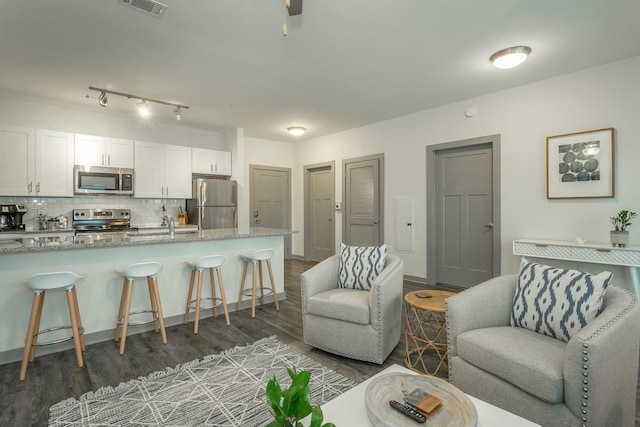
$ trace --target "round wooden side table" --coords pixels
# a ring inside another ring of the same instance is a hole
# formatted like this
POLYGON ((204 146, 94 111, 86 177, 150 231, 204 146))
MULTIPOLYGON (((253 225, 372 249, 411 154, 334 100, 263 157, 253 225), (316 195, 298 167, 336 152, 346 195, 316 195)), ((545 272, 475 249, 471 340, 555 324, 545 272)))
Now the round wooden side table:
POLYGON ((407 367, 415 371, 431 375, 437 375, 441 368, 444 368, 446 375, 448 367, 447 363, 448 351, 446 331, 445 304, 445 299, 455 294, 453 292, 434 290, 423 290, 411 292, 405 295, 405 326, 404 331, 406 348, 404 358, 404 362, 407 367), (439 362, 435 369, 429 372, 425 359, 426 354, 433 354, 438 358, 439 362), (418 293, 430 296, 426 298, 417 297, 418 293))

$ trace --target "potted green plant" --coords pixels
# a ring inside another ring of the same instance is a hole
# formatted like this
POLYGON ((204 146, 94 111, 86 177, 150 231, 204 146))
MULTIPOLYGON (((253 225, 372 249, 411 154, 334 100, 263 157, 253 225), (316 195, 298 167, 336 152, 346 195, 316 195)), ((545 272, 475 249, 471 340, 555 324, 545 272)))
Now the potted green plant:
POLYGON ((323 415, 320 406, 311 407, 311 393, 308 385, 311 375, 309 371, 302 371, 298 373, 295 368, 287 370, 292 382, 291 386, 283 391, 275 376, 268 381, 266 390, 267 402, 270 412, 275 419, 265 427, 302 427, 303 425, 300 421, 311 414, 311 419, 309 427, 336 427, 331 423, 322 424, 323 420, 323 415))
POLYGON ((629 238, 629 234, 626 228, 632 224, 630 220, 637 216, 637 213, 626 210, 620 210, 615 217, 610 217, 611 222, 615 229, 610 232, 610 236, 611 242, 613 246, 624 247, 628 244, 629 238))

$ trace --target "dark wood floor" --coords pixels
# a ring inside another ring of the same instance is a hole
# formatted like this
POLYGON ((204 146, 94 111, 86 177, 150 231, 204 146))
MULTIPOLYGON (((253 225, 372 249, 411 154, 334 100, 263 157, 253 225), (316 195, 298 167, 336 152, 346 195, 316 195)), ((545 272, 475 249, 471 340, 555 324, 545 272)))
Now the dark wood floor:
MULTIPOLYGON (((87 392, 106 386, 116 386, 120 383, 211 354, 215 354, 238 345, 242 346, 272 335, 321 363, 358 382, 365 380, 391 364, 403 364, 404 341, 401 342, 383 365, 379 365, 342 358, 310 347, 302 342, 300 298, 300 274, 314 264, 297 260, 286 260, 285 265, 285 288, 287 299, 280 304, 280 312, 276 312, 273 303, 257 309, 255 320, 250 317, 250 310, 230 313, 231 327, 226 327, 223 316, 201 320, 199 335, 193 335, 193 324, 173 326, 167 329, 168 345, 162 345, 159 336, 152 332, 128 336, 125 355, 120 356, 115 342, 109 341, 88 346, 84 357, 85 368, 77 368, 73 350, 66 351, 39 357, 28 368, 26 381, 18 382, 19 362, 0 366, 0 426, 46 426, 48 421, 48 408, 54 404, 69 397, 77 398, 87 392)), ((425 287, 414 283, 405 282, 405 293, 425 287)))

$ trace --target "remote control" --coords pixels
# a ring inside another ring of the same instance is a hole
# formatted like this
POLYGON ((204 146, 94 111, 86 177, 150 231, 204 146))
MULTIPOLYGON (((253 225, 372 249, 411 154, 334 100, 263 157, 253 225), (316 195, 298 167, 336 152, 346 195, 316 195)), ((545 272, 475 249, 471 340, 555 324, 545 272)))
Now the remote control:
POLYGON ((398 411, 404 415, 419 423, 425 423, 427 418, 413 409, 401 403, 394 400, 390 400, 389 403, 392 408, 398 411))

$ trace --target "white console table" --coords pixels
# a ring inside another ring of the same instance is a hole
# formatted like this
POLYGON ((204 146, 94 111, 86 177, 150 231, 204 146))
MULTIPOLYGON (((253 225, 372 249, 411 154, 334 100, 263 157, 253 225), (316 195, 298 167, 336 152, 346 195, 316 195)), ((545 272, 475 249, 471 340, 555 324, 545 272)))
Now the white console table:
POLYGON ((580 244, 572 242, 525 239, 520 239, 513 242, 513 254, 519 256, 582 262, 588 263, 623 266, 629 269, 636 296, 640 297, 640 247, 614 247, 609 244, 592 243, 584 244, 580 244))

